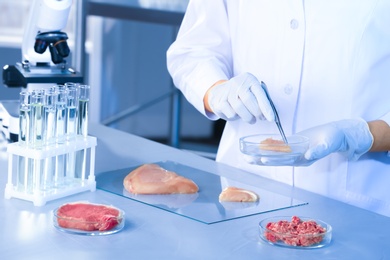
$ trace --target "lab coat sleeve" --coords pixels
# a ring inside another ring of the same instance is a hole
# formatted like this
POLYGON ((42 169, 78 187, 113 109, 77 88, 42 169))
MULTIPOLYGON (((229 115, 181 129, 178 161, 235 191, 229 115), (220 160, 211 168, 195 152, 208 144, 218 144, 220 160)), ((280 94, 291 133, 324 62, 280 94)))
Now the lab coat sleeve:
POLYGON ((231 52, 230 37, 228 23, 228 16, 224 0, 191 0, 188 6, 176 40, 170 47, 167 52, 167 67, 170 74, 176 87, 179 88, 188 101, 200 112, 209 118, 215 120, 216 116, 205 111, 203 100, 206 91, 216 82, 223 79, 229 79, 231 76, 231 52))

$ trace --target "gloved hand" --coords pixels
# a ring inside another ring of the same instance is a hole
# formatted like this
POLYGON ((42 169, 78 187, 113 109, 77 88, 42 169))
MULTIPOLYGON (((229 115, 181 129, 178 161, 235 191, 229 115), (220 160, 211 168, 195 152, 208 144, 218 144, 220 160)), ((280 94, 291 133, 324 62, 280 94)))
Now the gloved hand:
POLYGON ((296 134, 308 137, 309 139, 309 148, 305 154, 305 161, 300 165, 309 165, 322 158, 334 152, 343 152, 351 160, 357 160, 360 156, 369 151, 373 143, 373 137, 369 129, 367 122, 361 119, 349 119, 345 120, 337 121, 311 128, 296 134))
POLYGON ((214 114, 225 120, 235 120, 239 118, 248 123, 255 123, 257 119, 263 119, 264 117, 269 121, 274 121, 275 117, 274 113, 263 88, 266 88, 265 84, 258 81, 256 77, 249 73, 243 73, 233 78, 228 81, 215 86, 211 89, 208 95, 208 103, 214 114))

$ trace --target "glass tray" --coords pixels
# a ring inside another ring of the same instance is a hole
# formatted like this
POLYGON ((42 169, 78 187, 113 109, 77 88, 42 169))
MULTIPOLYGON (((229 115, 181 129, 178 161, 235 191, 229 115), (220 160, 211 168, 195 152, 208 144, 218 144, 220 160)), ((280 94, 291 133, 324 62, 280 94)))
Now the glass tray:
POLYGON ((256 203, 219 202, 219 195, 223 189, 221 182, 228 182, 230 180, 215 174, 170 161, 156 162, 155 163, 168 170, 174 171, 180 175, 193 180, 199 187, 199 192, 194 194, 147 195, 135 195, 126 191, 123 186, 123 180, 125 176, 140 165, 133 167, 101 173, 96 178, 97 184, 97 188, 130 199, 164 210, 207 224, 211 224, 277 210, 304 205, 308 203, 294 198, 278 194, 258 187, 242 184, 237 185, 237 181, 234 181, 236 186, 253 191, 258 194, 261 199, 256 203))

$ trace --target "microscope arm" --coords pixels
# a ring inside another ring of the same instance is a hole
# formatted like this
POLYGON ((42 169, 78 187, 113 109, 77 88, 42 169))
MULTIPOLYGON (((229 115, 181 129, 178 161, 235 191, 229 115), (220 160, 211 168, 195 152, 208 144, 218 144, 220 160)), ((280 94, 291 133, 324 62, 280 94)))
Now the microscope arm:
POLYGON ((72 5, 72 0, 34 0, 31 7, 27 24, 24 33, 22 45, 22 60, 30 62, 28 64, 35 66, 41 64, 57 64, 63 62, 63 59, 69 55, 69 48, 66 41, 68 38, 66 33, 61 32, 66 26, 69 16, 70 9, 72 5), (49 51, 46 50, 49 46, 49 51))
POLYGON ((74 69, 67 66, 64 58, 68 56, 70 51, 66 41, 68 38, 66 33, 60 31, 66 27, 70 9, 72 4, 72 0, 34 0, 31 7, 30 12, 29 19, 26 26, 22 44, 22 62, 15 65, 5 65, 3 68, 3 84, 9 87, 17 87, 32 88, 46 84, 56 83, 57 84, 63 84, 67 82, 74 82, 79 83, 83 82, 83 76, 74 69))

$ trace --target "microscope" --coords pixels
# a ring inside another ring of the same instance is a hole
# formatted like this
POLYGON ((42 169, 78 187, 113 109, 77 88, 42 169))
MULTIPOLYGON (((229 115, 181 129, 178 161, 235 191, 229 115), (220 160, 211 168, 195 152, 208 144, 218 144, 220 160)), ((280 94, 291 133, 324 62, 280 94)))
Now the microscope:
MULTIPOLYGON (((66 58, 70 55, 70 50, 67 42, 68 38, 67 34, 61 31, 66 27, 70 11, 72 4, 72 0, 33 0, 27 23, 24 32, 21 50, 22 52, 22 61, 12 65, 5 65, 3 68, 3 82, 5 86, 10 87, 27 88, 30 92, 34 89, 42 89, 50 87, 54 84, 63 84, 67 82, 83 83, 83 76, 73 68, 66 63, 66 58)), ((6 100, 0 102, 0 129, 8 140, 13 141, 18 141, 19 123, 19 100, 6 100)))

